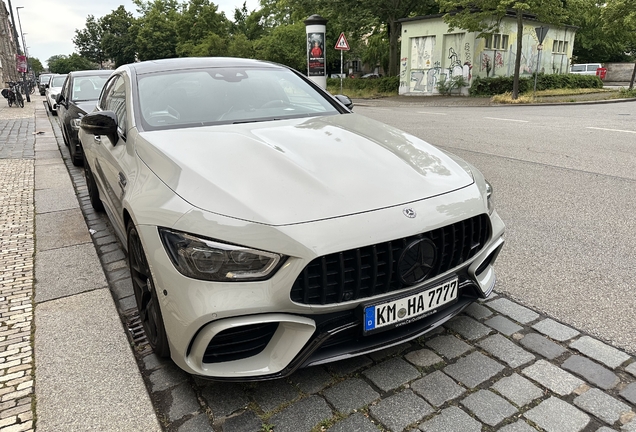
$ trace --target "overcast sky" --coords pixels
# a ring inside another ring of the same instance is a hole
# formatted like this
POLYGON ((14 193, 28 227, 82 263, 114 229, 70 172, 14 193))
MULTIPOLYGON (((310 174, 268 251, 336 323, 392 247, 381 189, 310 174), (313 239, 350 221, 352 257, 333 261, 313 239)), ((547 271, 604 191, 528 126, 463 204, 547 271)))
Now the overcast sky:
MULTIPOLYGON (((19 17, 30 57, 38 58, 46 68, 46 60, 54 55, 69 55, 76 51, 72 41, 76 29, 84 29, 88 14, 99 18, 108 14, 122 5, 130 12, 137 16, 136 8, 131 0, 11 0, 18 33, 20 33, 20 27, 15 7, 23 7, 19 12, 19 17)), ((234 9, 241 6, 245 0, 212 0, 229 19, 233 18, 234 9)), ((247 8, 251 11, 258 8, 258 0, 246 0, 247 8)), ((8 10, 8 0, 3 0, 5 4, 8 10)))

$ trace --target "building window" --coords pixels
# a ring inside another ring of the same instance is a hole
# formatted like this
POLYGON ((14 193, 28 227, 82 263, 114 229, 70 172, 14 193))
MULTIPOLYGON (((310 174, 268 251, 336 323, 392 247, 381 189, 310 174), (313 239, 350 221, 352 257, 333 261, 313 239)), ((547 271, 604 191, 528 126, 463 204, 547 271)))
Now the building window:
POLYGON ((503 50, 507 50, 509 41, 509 35, 501 34, 492 34, 494 35, 489 35, 485 37, 485 48, 488 49, 503 50))
POLYGON ((566 54, 568 49, 568 43, 567 41, 559 40, 554 40, 553 43, 552 51, 553 53, 562 54, 566 54))

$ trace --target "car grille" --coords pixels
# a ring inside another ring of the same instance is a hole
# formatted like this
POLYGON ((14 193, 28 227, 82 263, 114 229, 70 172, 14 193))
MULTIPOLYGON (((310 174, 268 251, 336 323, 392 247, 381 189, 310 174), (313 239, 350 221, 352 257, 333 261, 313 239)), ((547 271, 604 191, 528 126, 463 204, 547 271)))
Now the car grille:
POLYGON ((278 327, 278 322, 273 322, 236 327, 219 332, 210 342, 203 357, 203 363, 216 363, 244 359, 259 354, 268 344, 276 331, 278 327))
POLYGON ((462 264, 477 254, 489 239, 491 230, 489 218, 485 213, 453 224, 418 235, 336 253, 316 258, 309 263, 297 278, 291 290, 291 301, 303 304, 322 305, 333 304, 367 298, 380 294, 399 290, 408 286, 400 281, 397 272, 397 262, 404 248, 415 240, 425 238, 430 240, 434 243, 437 255, 433 268, 425 278, 430 279, 462 264))

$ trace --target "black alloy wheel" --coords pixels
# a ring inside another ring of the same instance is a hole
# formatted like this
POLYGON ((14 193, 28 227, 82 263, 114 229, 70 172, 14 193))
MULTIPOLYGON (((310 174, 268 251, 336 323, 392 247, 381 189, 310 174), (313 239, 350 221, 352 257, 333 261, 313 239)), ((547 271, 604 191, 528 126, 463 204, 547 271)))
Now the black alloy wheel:
POLYGON ((86 159, 85 155, 82 155, 83 158, 84 172, 89 198, 91 205, 96 212, 104 212, 104 207, 100 197, 96 182, 93 176, 93 174, 86 159))
POLYGON ((128 245, 128 258, 133 288, 141 322, 147 339, 149 343, 158 357, 169 357, 170 352, 165 329, 156 291, 154 285, 152 277, 138 233, 132 221, 128 223, 127 231, 128 245))

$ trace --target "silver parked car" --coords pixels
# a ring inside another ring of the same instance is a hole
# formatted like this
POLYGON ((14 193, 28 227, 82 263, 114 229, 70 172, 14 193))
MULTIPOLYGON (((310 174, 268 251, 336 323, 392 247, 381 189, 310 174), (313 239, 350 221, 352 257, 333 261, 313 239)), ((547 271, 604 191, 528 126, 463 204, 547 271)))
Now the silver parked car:
POLYGON ((284 377, 299 368, 360 355, 414 339, 447 321, 474 301, 490 294, 495 283, 494 262, 503 245, 504 224, 494 208, 491 186, 477 169, 409 134, 351 112, 348 97, 333 97, 297 72, 280 65, 252 60, 228 58, 181 58, 137 63, 119 67, 107 81, 95 111, 82 117, 80 136, 86 159, 84 166, 91 202, 96 210, 105 209, 127 251, 138 309, 148 339, 158 356, 169 356, 186 372, 217 379, 251 380, 284 377))

